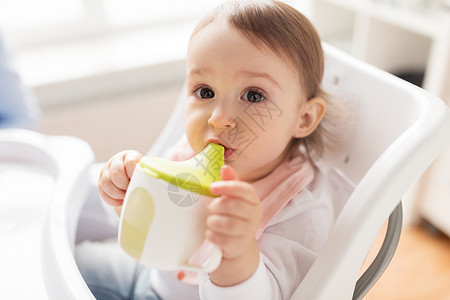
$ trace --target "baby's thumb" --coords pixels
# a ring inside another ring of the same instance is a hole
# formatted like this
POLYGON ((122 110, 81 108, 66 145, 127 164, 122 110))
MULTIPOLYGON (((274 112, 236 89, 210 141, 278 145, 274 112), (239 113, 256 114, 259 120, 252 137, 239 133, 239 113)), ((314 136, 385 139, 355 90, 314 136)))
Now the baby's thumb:
POLYGON ((228 165, 224 165, 221 169, 221 179, 225 181, 230 180, 238 180, 238 177, 236 173, 233 168, 232 168, 228 165))

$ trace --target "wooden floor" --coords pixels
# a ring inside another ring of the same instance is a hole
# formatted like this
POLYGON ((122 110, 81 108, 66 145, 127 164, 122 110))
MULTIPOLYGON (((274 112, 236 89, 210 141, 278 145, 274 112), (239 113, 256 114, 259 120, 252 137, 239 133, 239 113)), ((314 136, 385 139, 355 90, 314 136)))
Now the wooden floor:
MULTIPOLYGON (((390 264, 385 272, 379 280, 366 296, 363 300, 450 300, 450 239, 444 235, 437 232, 431 233, 429 229, 425 224, 414 226, 404 229, 396 252, 390 264)), ((377 242, 380 246, 382 240, 381 235, 377 242)), ((374 256, 375 252, 370 254, 368 258, 374 256)))

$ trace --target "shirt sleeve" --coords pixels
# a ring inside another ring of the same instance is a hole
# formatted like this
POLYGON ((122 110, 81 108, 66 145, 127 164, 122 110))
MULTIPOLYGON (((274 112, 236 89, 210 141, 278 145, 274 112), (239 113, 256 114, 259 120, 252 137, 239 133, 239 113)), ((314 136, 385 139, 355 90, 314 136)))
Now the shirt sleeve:
POLYGON ((271 275, 265 266, 264 261, 260 255, 260 260, 256 270, 247 280, 237 285, 230 287, 224 287, 216 286, 210 279, 209 274, 199 274, 199 285, 200 299, 205 300, 213 299, 216 300, 226 300, 233 299, 237 300, 241 299, 250 300, 268 300, 279 299, 277 289, 273 289, 273 283, 271 279, 271 275))

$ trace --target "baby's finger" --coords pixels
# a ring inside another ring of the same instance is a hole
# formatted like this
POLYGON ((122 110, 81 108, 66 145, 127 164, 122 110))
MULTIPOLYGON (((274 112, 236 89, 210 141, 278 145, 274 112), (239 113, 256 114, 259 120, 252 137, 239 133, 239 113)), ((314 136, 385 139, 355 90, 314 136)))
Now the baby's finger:
POLYGON ((253 204, 259 204, 259 199, 254 190, 249 184, 241 181, 229 180, 231 181, 219 181, 213 182, 210 186, 210 190, 213 194, 226 196, 232 198, 243 200, 253 204))
POLYGON ((109 177, 113 184, 118 188, 122 190, 126 190, 128 187, 130 179, 128 177, 125 170, 125 167, 122 160, 114 159, 116 160, 111 161, 111 164, 108 171, 109 177))
POLYGON ((208 229, 218 234, 233 237, 238 237, 243 236, 247 229, 247 222, 240 219, 221 215, 210 215, 207 219, 207 225, 208 229))
POLYGON ((101 191, 105 194, 114 199, 122 200, 124 198, 125 194, 126 191, 121 189, 114 185, 114 184, 110 179, 110 175, 106 172, 104 173, 103 173, 99 180, 99 191, 101 191))
POLYGON ((221 179, 224 180, 238 180, 238 177, 236 173, 232 167, 228 165, 224 165, 221 169, 221 179))
POLYGON ((207 230, 205 234, 206 239, 212 243, 220 247, 223 251, 223 257, 230 259, 236 257, 242 253, 242 245, 249 244, 244 239, 244 237, 234 237, 218 233, 211 230, 207 230))
POLYGON ((232 198, 224 197, 219 197, 212 200, 208 205, 208 209, 211 214, 217 214, 231 216, 245 220, 249 218, 248 216, 253 214, 254 209, 255 211, 255 206, 245 201, 237 200, 232 198))
POLYGON ((124 164, 126 175, 127 175, 130 180, 137 164, 140 160, 142 158, 142 154, 136 151, 129 151, 126 155, 123 162, 124 164))
POLYGON ((112 206, 119 206, 123 204, 123 199, 115 199, 106 194, 102 189, 99 189, 99 193, 102 199, 108 204, 112 206))

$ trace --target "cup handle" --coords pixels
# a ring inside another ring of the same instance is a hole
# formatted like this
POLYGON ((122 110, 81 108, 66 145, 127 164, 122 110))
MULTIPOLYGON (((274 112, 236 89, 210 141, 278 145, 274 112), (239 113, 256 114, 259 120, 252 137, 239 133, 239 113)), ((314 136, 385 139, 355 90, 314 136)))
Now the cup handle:
POLYGON ((189 271, 209 273, 215 270, 220 264, 222 257, 222 252, 220 248, 216 245, 212 243, 207 240, 205 240, 198 250, 194 254, 189 260, 188 264, 181 266, 181 268, 189 271))

